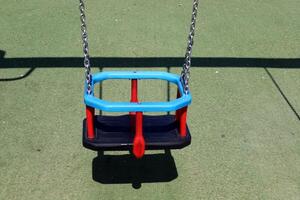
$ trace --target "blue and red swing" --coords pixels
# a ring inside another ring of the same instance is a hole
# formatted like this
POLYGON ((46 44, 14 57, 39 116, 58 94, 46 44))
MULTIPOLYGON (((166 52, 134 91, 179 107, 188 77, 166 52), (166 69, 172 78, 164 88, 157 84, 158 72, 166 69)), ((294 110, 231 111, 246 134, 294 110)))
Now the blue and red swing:
POLYGON ((84 101, 86 105, 86 118, 83 122, 83 145, 87 148, 98 151, 113 150, 128 150, 132 151, 136 158, 142 158, 146 149, 180 149, 190 144, 191 140, 191 136, 186 122, 187 118, 187 109, 192 99, 188 86, 189 74, 189 70, 191 63, 191 56, 198 4, 198 0, 194 0, 191 26, 188 40, 188 44, 185 61, 181 76, 165 72, 155 71, 115 71, 103 72, 92 75, 90 72, 90 66, 88 44, 86 24, 86 20, 84 12, 84 5, 83 0, 80 0, 81 21, 82 23, 81 29, 84 48, 84 65, 86 69, 86 81, 84 93, 84 101), (157 79, 167 81, 177 85, 177 99, 166 102, 138 102, 138 80, 142 79, 157 79), (110 102, 94 97, 94 85, 110 79, 124 79, 131 80, 131 97, 130 102, 110 102), (110 112, 124 112, 129 114, 118 116, 111 116, 95 115, 95 109, 110 112), (170 112, 175 111, 175 116, 170 114, 153 116, 144 115, 145 112, 170 112))

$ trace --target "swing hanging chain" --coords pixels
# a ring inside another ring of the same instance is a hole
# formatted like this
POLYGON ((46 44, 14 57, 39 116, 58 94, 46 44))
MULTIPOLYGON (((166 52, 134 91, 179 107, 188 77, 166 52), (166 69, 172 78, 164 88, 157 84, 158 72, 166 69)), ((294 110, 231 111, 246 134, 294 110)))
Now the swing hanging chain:
MULTIPOLYGON (((181 74, 181 81, 184 87, 184 90, 187 95, 189 92, 189 85, 190 71, 191 63, 192 49, 194 41, 195 30, 196 20, 198 8, 199 0, 194 0, 193 5, 192 17, 191 21, 190 30, 188 37, 188 43, 185 56, 185 60, 183 66, 183 68, 181 74)), ((80 4, 79 6, 80 14, 81 25, 82 37, 83 46, 84 62, 85 71, 87 88, 87 94, 91 94, 92 75, 91 74, 90 60, 89 51, 88 38, 86 22, 85 10, 85 6, 83 0, 79 0, 80 4)))
POLYGON ((86 24, 85 7, 83 0, 79 0, 80 6, 79 4, 80 16, 81 23, 82 39, 83 46, 84 62, 85 72, 87 88, 87 93, 90 94, 91 94, 92 90, 91 91, 92 79, 90 63, 89 49, 88 40, 87 28, 86 24))
POLYGON ((199 0, 194 0, 193 5, 192 16, 191 20, 190 31, 188 37, 188 42, 186 51, 185 58, 181 74, 181 81, 183 85, 184 89, 184 91, 187 95, 189 92, 189 85, 190 71, 191 63, 192 49, 194 41, 195 30, 196 20, 198 8, 199 0))

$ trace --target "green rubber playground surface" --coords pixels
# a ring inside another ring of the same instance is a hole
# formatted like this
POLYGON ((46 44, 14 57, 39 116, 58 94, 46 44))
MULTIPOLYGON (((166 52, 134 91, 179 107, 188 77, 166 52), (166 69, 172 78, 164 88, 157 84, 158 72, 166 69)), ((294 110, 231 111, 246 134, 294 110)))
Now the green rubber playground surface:
MULTIPOLYGON (((97 158, 97 153, 83 148, 81 142, 84 113, 83 94, 84 73, 82 59, 78 2, 69 0, 53 1, 40 0, 8 1, 0 0, 0 143, 0 199, 99 199, 103 200, 130 199, 194 200, 201 199, 282 199, 293 200, 300 199, 300 22, 300 1, 292 0, 243 1, 239 0, 215 1, 201 0, 193 56, 193 67, 191 71, 191 87, 193 102, 189 109, 188 122, 192 137, 192 144, 184 149, 171 151, 171 156, 159 151, 146 152, 147 156, 143 160, 135 161, 125 152, 107 152, 97 158)), ((172 0, 126 0, 86 0, 91 55, 93 59, 93 72, 113 70, 159 70, 179 73, 185 50, 191 12, 192 1, 172 0)), ((164 101, 175 97, 175 89, 160 81, 145 81, 139 85, 140 99, 164 101)), ((102 90, 96 93, 105 99, 127 101, 129 97, 129 81, 108 81, 102 85, 102 90)))

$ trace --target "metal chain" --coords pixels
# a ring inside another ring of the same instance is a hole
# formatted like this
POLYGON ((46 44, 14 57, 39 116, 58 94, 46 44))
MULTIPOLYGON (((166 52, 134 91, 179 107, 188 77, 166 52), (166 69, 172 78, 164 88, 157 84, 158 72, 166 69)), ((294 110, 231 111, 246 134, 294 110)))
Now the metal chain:
POLYGON ((184 87, 184 90, 186 94, 189 92, 189 85, 190 71, 191 63, 192 49, 194 41, 195 30, 196 20, 198 8, 199 0, 194 0, 193 5, 192 17, 191 21, 190 30, 188 37, 188 43, 185 56, 185 60, 183 66, 181 74, 181 81, 184 87))
MULTIPOLYGON (((184 87, 185 94, 189 92, 189 84, 188 84, 190 76, 191 58, 192 53, 193 41, 195 33, 195 27, 198 8, 199 0, 194 0, 193 5, 192 17, 191 22, 190 31, 188 37, 188 43, 185 56, 185 60, 181 74, 181 80, 184 87)), ((88 38, 85 11, 85 6, 83 0, 79 0, 80 4, 79 6, 80 12, 81 25, 82 37, 83 46, 84 62, 85 71, 86 77, 87 89, 87 93, 91 95, 91 85, 92 79, 89 53, 88 38)))
POLYGON ((90 60, 89 51, 88 38, 86 22, 85 10, 85 6, 83 0, 79 0, 80 4, 79 6, 80 14, 81 25, 82 37, 83 46, 84 62, 85 72, 87 88, 87 93, 90 94, 91 94, 92 77, 91 73, 90 60))

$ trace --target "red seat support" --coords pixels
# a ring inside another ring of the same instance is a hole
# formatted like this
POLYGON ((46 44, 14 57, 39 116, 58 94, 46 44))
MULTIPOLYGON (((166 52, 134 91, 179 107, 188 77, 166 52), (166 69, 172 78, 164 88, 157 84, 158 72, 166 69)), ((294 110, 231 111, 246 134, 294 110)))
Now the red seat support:
MULTIPOLYGON (((181 136, 184 137, 186 136, 186 127, 187 111, 187 107, 184 107, 176 111, 176 120, 178 121, 179 125, 179 131, 181 136)), ((180 97, 180 93, 178 89, 177 94, 177 98, 179 98, 180 97)))
POLYGON ((94 115, 95 109, 91 107, 87 106, 86 105, 86 110, 87 126, 87 135, 89 139, 94 139, 95 135, 94 126, 94 115))

